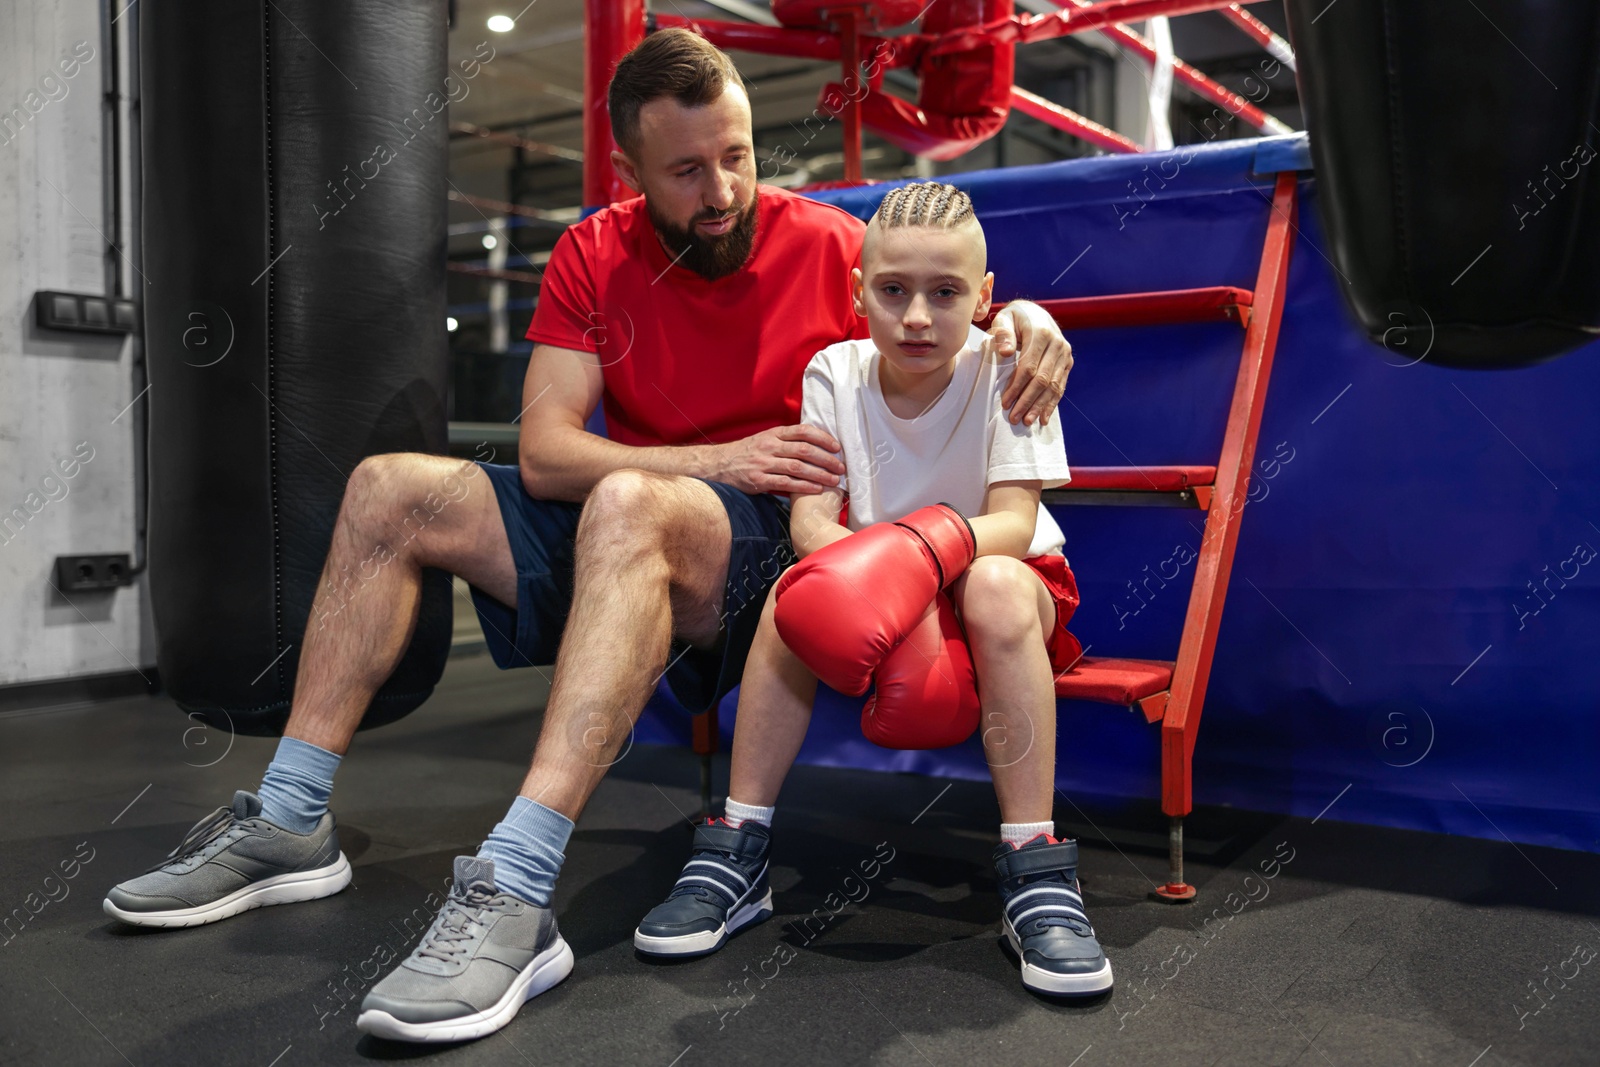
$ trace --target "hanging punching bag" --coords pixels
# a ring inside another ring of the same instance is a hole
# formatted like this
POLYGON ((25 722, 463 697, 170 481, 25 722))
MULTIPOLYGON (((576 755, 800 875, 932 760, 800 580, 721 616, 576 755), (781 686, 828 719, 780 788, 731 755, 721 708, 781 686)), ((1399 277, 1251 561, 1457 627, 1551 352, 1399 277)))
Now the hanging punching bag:
MULTIPOLYGON (((432 0, 327 4, 316 0, 272 0, 219 4, 196 0, 164 0, 142 12, 141 42, 145 342, 149 368, 149 575, 162 681, 179 706, 223 730, 279 735, 287 719, 303 634, 347 479, 363 456, 396 451, 446 451, 445 222, 447 149, 446 5, 432 0)), ((426 572, 419 622, 409 651, 365 714, 363 728, 394 720, 424 701, 443 670, 451 630, 451 594, 445 574, 426 572)))
POLYGON ((1396 353, 1446 366, 1499 369, 1537 362, 1600 337, 1600 37, 1600 0, 1486 0, 1446 12, 1430 4, 1392 0, 1288 0, 1287 7, 1326 238, 1347 299, 1368 335, 1396 353))

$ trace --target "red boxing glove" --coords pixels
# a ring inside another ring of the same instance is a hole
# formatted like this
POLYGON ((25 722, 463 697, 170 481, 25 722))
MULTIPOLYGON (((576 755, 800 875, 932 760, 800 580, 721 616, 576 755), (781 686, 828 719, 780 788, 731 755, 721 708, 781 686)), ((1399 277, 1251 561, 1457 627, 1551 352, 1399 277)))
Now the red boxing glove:
POLYGON ((950 747, 962 743, 975 732, 981 719, 975 671, 966 640, 949 598, 941 591, 913 631, 886 656, 875 675, 876 690, 863 707, 861 722, 863 736, 879 746, 897 749, 926 749, 950 747))
POLYGON ((775 622, 782 640, 822 682, 847 695, 861 695, 869 687, 874 670, 917 624, 937 594, 968 568, 975 555, 975 536, 966 518, 947 504, 923 507, 894 523, 877 523, 812 553, 787 570, 776 584, 775 622))

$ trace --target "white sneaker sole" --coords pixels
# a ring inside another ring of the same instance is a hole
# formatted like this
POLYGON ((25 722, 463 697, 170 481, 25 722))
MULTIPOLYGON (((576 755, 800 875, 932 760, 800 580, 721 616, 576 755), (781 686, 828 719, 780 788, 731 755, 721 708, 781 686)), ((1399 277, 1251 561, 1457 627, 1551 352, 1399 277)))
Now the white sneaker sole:
POLYGON ((634 943, 636 950, 646 955, 668 957, 704 955, 717 950, 729 937, 743 929, 767 918, 773 913, 770 887, 762 899, 739 907, 724 925, 712 931, 674 937, 661 937, 644 934, 636 928, 634 943))
POLYGON ((512 1020, 525 1002, 555 986, 568 977, 574 967, 574 956, 568 944, 557 934, 554 943, 526 966, 499 1001, 484 1011, 456 1018, 424 1023, 405 1022, 382 1010, 365 1010, 359 1014, 356 1025, 360 1032, 392 1040, 425 1043, 455 1042, 475 1039, 500 1030, 512 1020))
POLYGON ((1019 938, 1007 917, 1003 922, 1003 931, 1020 962, 1022 982, 1027 989, 1047 994, 1085 996, 1105 992, 1113 987, 1112 969, 1109 959, 1100 970, 1079 974, 1065 975, 1043 969, 1029 963, 1023 954, 1019 938))
POLYGON ((335 862, 323 868, 280 875, 250 884, 218 900, 191 908, 160 911, 128 911, 115 905, 109 897, 102 902, 105 913, 125 923, 141 926, 168 928, 188 927, 216 922, 255 908, 317 899, 338 893, 351 883, 351 868, 342 851, 335 862))

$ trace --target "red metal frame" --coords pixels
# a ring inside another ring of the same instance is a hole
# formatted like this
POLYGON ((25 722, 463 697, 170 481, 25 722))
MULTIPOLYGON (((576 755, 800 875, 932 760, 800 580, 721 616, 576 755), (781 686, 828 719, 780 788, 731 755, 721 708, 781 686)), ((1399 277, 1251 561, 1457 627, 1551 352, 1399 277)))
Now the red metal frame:
POLYGON ((1071 110, 1056 104, 1014 85, 1011 93, 1012 105, 1015 109, 1109 151, 1121 153, 1135 153, 1144 151, 1140 145, 1128 138, 1071 110))
MULTIPOLYGON (((683 27, 693 30, 721 48, 841 62, 847 87, 859 78, 862 54, 873 54, 875 71, 915 66, 928 57, 967 50, 994 41, 1032 42, 1097 29, 1150 62, 1155 60, 1154 46, 1121 22, 1219 9, 1276 56, 1288 55, 1288 44, 1231 0, 1056 0, 1065 10, 1047 15, 1016 15, 945 35, 907 34, 892 38, 860 33, 860 11, 847 5, 832 14, 836 24, 831 30, 797 29, 691 18, 662 12, 650 15, 653 28, 683 27)), ((592 25, 598 11, 602 31, 590 34, 586 82, 586 108, 591 124, 604 122, 604 81, 622 47, 636 41, 618 28, 634 25, 641 0, 624 0, 614 8, 603 0, 588 0, 592 25)), ((1013 88, 1012 104, 1017 110, 1113 152, 1141 151, 1141 146, 1125 136, 1019 88, 1013 88)), ((1173 61, 1173 76, 1198 95, 1220 105, 1252 127, 1269 132, 1288 132, 1288 126, 1178 58, 1173 61)), ((585 203, 594 206, 621 195, 609 176, 608 146, 601 151, 599 135, 586 136, 585 203), (608 199, 598 199, 602 182, 607 184, 608 199)), ((860 111, 858 95, 848 95, 843 110, 846 182, 860 182, 860 111)))
POLYGON ((841 43, 841 63, 843 76, 844 100, 841 116, 843 123, 843 180, 857 184, 862 181, 861 106, 861 41, 858 31, 858 16, 854 10, 845 7, 836 14, 838 35, 841 43))
POLYGON ((1096 3, 1048 14, 1014 16, 936 38, 921 36, 899 38, 908 43, 912 40, 924 45, 930 55, 964 51, 989 41, 1014 41, 1020 45, 1093 30, 1102 30, 1116 23, 1141 21, 1153 17, 1182 15, 1230 7, 1234 0, 1102 0, 1096 3))
POLYGON ((718 707, 714 705, 704 712, 693 715, 691 719, 691 749, 699 758, 701 774, 701 808, 694 819, 696 823, 711 819, 715 813, 711 810, 712 792, 711 784, 712 770, 712 757, 719 751, 719 720, 718 707))
MULTIPOLYGON (((1251 291, 1229 286, 1090 297, 1041 300, 1037 302, 1052 314, 1063 328, 1091 328, 1141 326, 1216 321, 1247 323, 1255 297, 1251 291)), ((1003 304, 993 309, 999 311, 1003 304)))
MULTIPOLYGON (((827 30, 798 29, 704 19, 695 19, 665 12, 652 12, 650 18, 653 29, 686 28, 698 33, 721 49, 822 60, 838 61, 842 54, 841 42, 837 35, 827 30)), ((594 3, 604 0, 589 0, 594 3)))
POLYGON ((1183 819, 1192 809, 1192 758, 1249 485, 1249 477, 1281 323, 1297 212, 1296 174, 1286 171, 1277 177, 1254 291, 1227 287, 1045 302, 1064 326, 1144 325, 1157 316, 1164 322, 1204 322, 1233 316, 1245 329, 1240 361, 1217 467, 1181 466, 1075 469, 1067 490, 1190 491, 1206 511, 1205 525, 1176 661, 1084 658, 1055 680, 1058 697, 1130 704, 1143 712, 1149 722, 1161 722, 1162 806, 1169 819, 1170 880, 1155 891, 1158 899, 1176 903, 1194 898, 1195 890, 1183 880, 1183 819))
POLYGON ((1297 212, 1296 174, 1284 171, 1277 179, 1255 291, 1255 313, 1247 330, 1216 479, 1174 673, 1171 699, 1162 728, 1163 764, 1163 811, 1178 818, 1192 810, 1191 760, 1248 489, 1249 477, 1282 315, 1297 212))
POLYGON ((1294 69, 1294 58, 1292 48, 1286 40, 1277 34, 1265 23, 1250 13, 1240 3, 1234 3, 1230 7, 1221 9, 1221 13, 1254 40, 1272 56, 1294 69))
POLYGON ((609 159, 615 148, 607 106, 607 92, 616 61, 644 39, 646 29, 645 0, 585 0, 584 145, 583 205, 593 207, 603 206, 628 197, 630 192, 615 171, 609 159))
POLYGON ((1074 489, 1150 490, 1164 492, 1176 492, 1186 489, 1214 485, 1217 470, 1214 466, 1193 465, 1147 467, 1071 467, 1071 484, 1074 489))

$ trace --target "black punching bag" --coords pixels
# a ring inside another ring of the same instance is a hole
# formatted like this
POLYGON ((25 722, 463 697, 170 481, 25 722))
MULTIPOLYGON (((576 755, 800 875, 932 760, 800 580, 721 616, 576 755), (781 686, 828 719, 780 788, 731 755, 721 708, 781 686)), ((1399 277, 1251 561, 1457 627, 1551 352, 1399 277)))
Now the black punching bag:
MULTIPOLYGON (((282 734, 314 593, 348 477, 364 456, 394 451, 446 451, 446 5, 438 0, 163 0, 142 10, 141 37, 145 339, 149 370, 149 576, 162 682, 180 706, 221 729, 259 735, 282 734)), ((451 591, 444 573, 426 572, 419 623, 408 654, 366 712, 363 728, 396 720, 426 699, 443 670, 451 632, 451 591)))
POLYGON ((1287 0, 1289 21, 1327 240, 1348 301, 1366 332, 1394 352, 1446 366, 1487 369, 1527 365, 1600 338, 1600 0, 1483 0, 1459 6, 1403 0, 1287 0))

